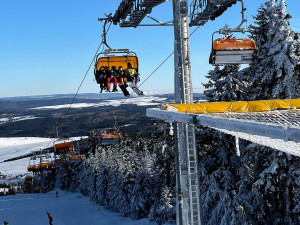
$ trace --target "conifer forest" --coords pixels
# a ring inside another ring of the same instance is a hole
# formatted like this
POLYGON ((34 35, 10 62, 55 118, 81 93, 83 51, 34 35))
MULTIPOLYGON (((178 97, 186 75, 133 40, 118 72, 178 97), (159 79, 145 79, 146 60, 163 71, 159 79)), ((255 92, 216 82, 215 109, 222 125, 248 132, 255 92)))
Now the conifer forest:
MULTIPOLYGON (((203 220, 205 225, 229 224, 236 225, 252 225, 279 224, 300 225, 300 158, 260 145, 246 141, 240 140, 240 154, 237 154, 235 138, 215 130, 203 127, 196 127, 196 138, 199 155, 199 165, 201 200, 203 220)), ((176 223, 176 205, 175 148, 174 137, 169 135, 169 129, 168 124, 158 123, 153 132, 138 134, 134 138, 124 135, 119 145, 102 145, 99 131, 95 130, 91 131, 87 140, 79 141, 76 149, 85 156, 82 163, 67 164, 56 172, 56 179, 53 179, 57 187, 87 195, 93 201, 123 215, 136 219, 148 217, 150 221, 155 221, 159 224, 176 223)), ((204 84, 205 88, 205 94, 210 101, 229 101, 296 98, 300 98, 300 51, 299 34, 291 29, 289 22, 290 16, 286 11, 288 1, 282 0, 268 0, 260 6, 253 18, 255 22, 248 27, 251 32, 250 37, 256 41, 258 49, 254 56, 254 62, 245 68, 237 65, 216 66, 206 74, 208 82, 204 84)))

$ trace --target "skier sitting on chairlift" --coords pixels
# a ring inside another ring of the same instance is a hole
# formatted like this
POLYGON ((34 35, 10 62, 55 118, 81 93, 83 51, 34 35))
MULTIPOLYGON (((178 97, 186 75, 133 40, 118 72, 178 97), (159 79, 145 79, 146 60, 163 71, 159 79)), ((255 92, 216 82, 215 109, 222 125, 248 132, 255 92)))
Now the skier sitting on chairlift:
POLYGON ((117 82, 116 73, 114 69, 112 68, 108 73, 106 79, 106 87, 108 92, 110 92, 110 82, 113 82, 113 88, 112 92, 114 92, 118 91, 117 88, 117 82))
POLYGON ((127 69, 125 71, 125 76, 126 76, 128 81, 133 83, 133 84, 137 85, 138 81, 139 83, 139 78, 138 74, 139 75, 135 69, 133 68, 131 63, 129 63, 131 62, 127 63, 127 69))
POLYGON ((107 87, 105 85, 106 75, 108 71, 107 67, 102 66, 97 72, 96 70, 96 80, 99 85, 100 83, 100 93, 102 93, 103 89, 107 87))
POLYGON ((127 78, 125 74, 125 71, 124 71, 122 66, 119 66, 117 73, 118 73, 119 79, 119 86, 124 84, 126 88, 127 86, 128 88, 127 82, 127 78))

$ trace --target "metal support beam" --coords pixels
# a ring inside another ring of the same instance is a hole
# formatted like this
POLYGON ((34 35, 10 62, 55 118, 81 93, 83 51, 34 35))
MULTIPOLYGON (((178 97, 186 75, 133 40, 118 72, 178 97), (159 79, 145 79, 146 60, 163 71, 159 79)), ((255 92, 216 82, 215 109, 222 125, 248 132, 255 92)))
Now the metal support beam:
POLYGON ((239 119, 223 117, 215 115, 201 114, 191 114, 168 111, 156 109, 147 109, 147 115, 148 117, 160 119, 170 123, 175 121, 178 122, 191 124, 213 128, 221 131, 252 142, 265 145, 270 147, 296 156, 300 156, 300 126, 285 125, 273 123, 259 122, 247 119, 239 119))
POLYGON ((191 17, 190 26, 198 26, 203 25, 209 20, 214 20, 221 15, 230 7, 238 1, 241 1, 239 0, 193 0, 193 1, 190 6, 191 12, 191 17))
MULTIPOLYGON (((179 122, 175 127, 176 141, 177 171, 177 225, 201 225, 200 212, 200 203, 199 178, 197 168, 197 154, 195 140, 195 132, 194 125, 179 122)), ((175 103, 191 103, 193 100, 190 61, 189 27, 188 20, 188 0, 173 0, 173 10, 174 32, 175 41, 174 46, 174 72, 175 94, 175 103)))
MULTIPOLYGON (((119 23, 121 27, 135 27, 139 26, 142 21, 147 15, 151 13, 152 9, 153 8, 165 2, 167 0, 123 0, 116 11, 112 19, 112 20, 115 25, 119 23)), ((166 24, 168 23, 164 24, 162 25, 168 25, 166 24)))

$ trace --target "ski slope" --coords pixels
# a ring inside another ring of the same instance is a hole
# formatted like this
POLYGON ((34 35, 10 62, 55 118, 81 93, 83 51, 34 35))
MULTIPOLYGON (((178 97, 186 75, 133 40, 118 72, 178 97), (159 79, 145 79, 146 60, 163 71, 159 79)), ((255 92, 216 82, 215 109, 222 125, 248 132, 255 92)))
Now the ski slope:
POLYGON ((53 224, 58 225, 157 225, 153 222, 150 222, 146 219, 138 220, 136 221, 126 217, 122 217, 118 214, 107 210, 103 207, 90 202, 88 198, 77 193, 73 193, 59 190, 59 197, 55 198, 55 191, 44 194, 18 194, 14 196, 5 196, 0 198, 0 223, 2 224, 4 220, 8 221, 10 225, 47 225, 49 224, 46 212, 49 211, 53 217, 53 224))
MULTIPOLYGON (((13 137, 9 138, 0 138, 0 173, 4 175, 15 176, 21 174, 25 174, 27 171, 27 167, 29 163, 30 157, 10 162, 2 162, 5 160, 15 157, 21 156, 32 152, 33 151, 38 151, 41 149, 47 148, 53 146, 54 139, 47 138, 31 137, 13 137)), ((80 140, 80 138, 86 138, 84 137, 73 137, 72 140, 80 140)), ((1 184, 1 178, 0 181, 1 184)))

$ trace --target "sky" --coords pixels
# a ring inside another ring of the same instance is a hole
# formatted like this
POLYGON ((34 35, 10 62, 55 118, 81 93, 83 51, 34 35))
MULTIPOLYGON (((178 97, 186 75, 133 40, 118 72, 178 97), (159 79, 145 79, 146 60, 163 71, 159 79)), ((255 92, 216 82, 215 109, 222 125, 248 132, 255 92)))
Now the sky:
MULTIPOLYGON (((104 17, 104 13, 114 13, 122 0, 88 0, 84 1, 74 0, 54 0, 50 1, 32 0, 0 0, 0 97, 74 93, 76 92, 89 66, 100 43, 103 23, 97 21, 98 17, 104 17)), ((107 36, 107 42, 113 48, 127 48, 137 53, 139 60, 139 71, 141 75, 141 81, 145 80, 168 55, 173 52, 174 44, 173 27, 150 27, 122 28, 112 25, 107 36)), ((241 15, 241 7, 239 3, 230 8, 220 17, 214 21, 210 21, 204 26, 200 27, 190 40, 193 90, 198 91, 203 90, 202 83, 206 81, 205 76, 209 70, 213 68, 208 62, 211 45, 211 34, 227 24, 231 27, 239 26, 241 15)), ((148 92, 174 91, 174 67, 173 56, 141 86, 142 90, 148 92)), ((300 33, 300 0, 286 0, 288 13, 292 16, 290 23, 293 30, 300 33)), ((172 20, 172 1, 160 5, 153 9, 151 16, 163 22, 172 20)), ((81 88, 79 93, 99 93, 99 86, 95 83, 92 66, 81 88)), ((262 0, 244 0, 246 9, 247 25, 253 23, 252 17, 260 5, 266 1, 262 0)), ((145 19, 142 23, 153 23, 149 19, 145 19)), ((196 27, 190 27, 191 33, 196 27)))

